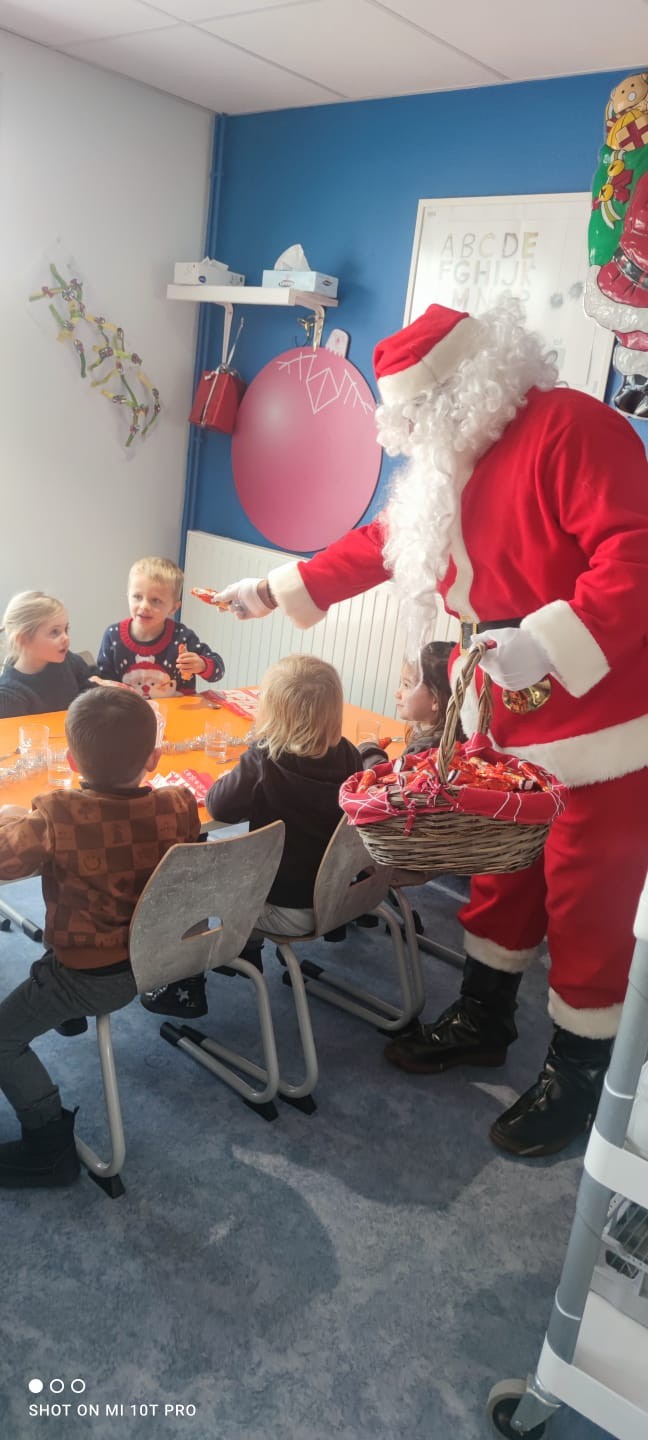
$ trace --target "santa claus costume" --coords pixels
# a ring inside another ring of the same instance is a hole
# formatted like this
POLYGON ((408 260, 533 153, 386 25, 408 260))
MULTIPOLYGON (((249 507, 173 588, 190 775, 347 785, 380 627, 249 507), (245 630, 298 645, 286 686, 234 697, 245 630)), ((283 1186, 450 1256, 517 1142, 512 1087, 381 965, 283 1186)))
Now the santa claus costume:
MULTIPOLYGON (((479 319, 438 306, 376 347, 374 363, 383 405, 377 411, 380 440, 389 453, 406 456, 386 511, 370 525, 351 532, 312 559, 280 567, 263 582, 243 581, 223 594, 240 617, 265 614, 276 602, 300 627, 315 624, 331 605, 393 577, 413 635, 428 638, 438 591, 448 612, 460 619, 464 646, 478 633, 497 643, 483 662, 495 683, 491 735, 495 746, 545 766, 571 789, 566 811, 552 826, 542 860, 517 874, 475 877, 461 917, 466 931, 466 961, 460 997, 434 1024, 416 1024, 387 1047, 387 1059, 409 1071, 434 1074, 458 1064, 501 1065, 514 1038, 517 987, 546 934, 551 958, 549 1009, 556 1028, 538 1082, 492 1125, 491 1139, 516 1154, 543 1155, 560 1149, 592 1123, 619 1018, 632 953, 632 923, 648 860, 648 468, 643 446, 624 417, 587 395, 557 385, 553 363, 509 303, 479 319), (516 713, 507 692, 526 689, 528 709, 516 713)), ((462 718, 470 733, 476 710, 462 718)))

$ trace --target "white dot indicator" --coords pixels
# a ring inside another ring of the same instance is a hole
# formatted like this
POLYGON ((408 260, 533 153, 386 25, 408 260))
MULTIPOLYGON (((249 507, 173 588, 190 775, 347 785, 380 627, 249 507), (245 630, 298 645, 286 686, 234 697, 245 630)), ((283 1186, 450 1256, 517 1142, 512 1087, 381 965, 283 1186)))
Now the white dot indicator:
POLYGON ((40 1393, 44 1387, 44 1382, 38 1378, 32 1378, 28 1384, 28 1388, 31 1393, 40 1393))

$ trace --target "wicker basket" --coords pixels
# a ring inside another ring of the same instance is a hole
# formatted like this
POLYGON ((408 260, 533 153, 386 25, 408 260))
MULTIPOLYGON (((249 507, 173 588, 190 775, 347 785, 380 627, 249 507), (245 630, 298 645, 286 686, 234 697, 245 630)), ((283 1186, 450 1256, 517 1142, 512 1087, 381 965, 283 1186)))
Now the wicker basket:
MULTIPOLYGON (((429 875, 447 873, 462 875, 515 872, 531 865, 540 856, 553 819, 564 809, 564 788, 549 775, 549 789, 541 795, 516 795, 510 806, 504 803, 500 794, 494 809, 508 811, 508 815, 474 813, 451 806, 466 802, 467 788, 448 782, 459 716, 467 689, 487 646, 481 645, 472 649, 458 678, 448 708, 436 764, 446 807, 436 808, 420 796, 402 802, 399 809, 392 800, 385 813, 371 823, 362 824, 361 807, 351 792, 359 777, 354 777, 342 787, 341 802, 351 823, 356 825, 370 854, 378 863, 429 875), (533 823, 534 813, 538 813, 538 823, 533 823), (508 818, 517 811, 515 819, 508 818)), ((487 733, 492 711, 491 683, 486 673, 480 696, 478 729, 481 737, 487 733)), ((497 751, 499 760, 513 759, 497 751)))

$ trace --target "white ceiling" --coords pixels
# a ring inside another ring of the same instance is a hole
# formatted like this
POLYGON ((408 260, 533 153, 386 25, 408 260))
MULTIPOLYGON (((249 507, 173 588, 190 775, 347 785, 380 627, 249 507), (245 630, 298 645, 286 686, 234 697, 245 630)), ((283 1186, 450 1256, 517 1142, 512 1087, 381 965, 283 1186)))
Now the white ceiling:
POLYGON ((113 70, 220 113, 235 114, 470 87, 603 70, 637 70, 648 62, 648 0, 626 0, 617 13, 607 0, 449 0, 0 0, 0 27, 108 70, 113 70))

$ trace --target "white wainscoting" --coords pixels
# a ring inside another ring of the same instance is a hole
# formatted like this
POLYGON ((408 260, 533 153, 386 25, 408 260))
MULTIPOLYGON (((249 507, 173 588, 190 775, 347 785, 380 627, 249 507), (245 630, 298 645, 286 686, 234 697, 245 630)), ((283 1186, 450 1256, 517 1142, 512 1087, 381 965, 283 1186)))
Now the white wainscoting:
MULTIPOLYGON (((267 667, 282 656, 297 652, 314 653, 334 665, 341 676, 347 701, 386 716, 395 716, 394 693, 398 683, 403 652, 403 637, 399 622, 399 607, 391 585, 385 583, 364 594, 331 607, 324 621, 308 630, 299 630, 278 611, 262 621, 241 622, 190 595, 193 585, 219 589, 246 576, 265 576, 271 568, 300 557, 198 531, 190 531, 187 540, 182 620, 223 657, 226 669, 224 685, 234 687, 257 684, 267 667)), ((455 623, 441 611, 436 639, 450 638, 455 623)))

